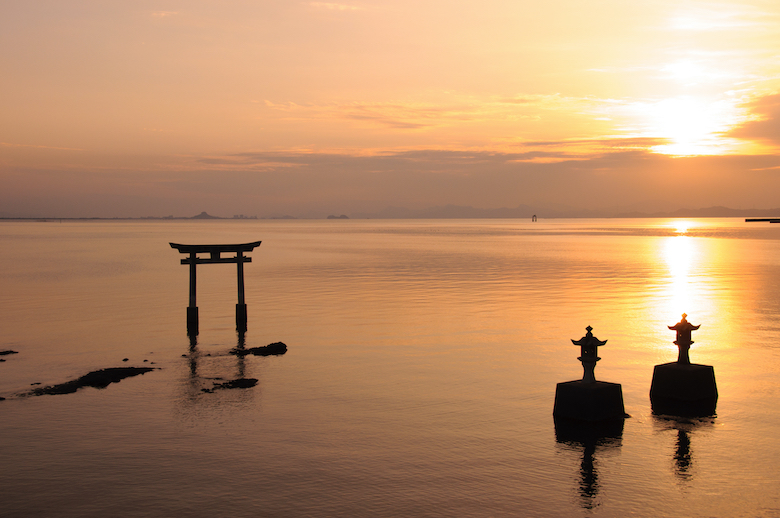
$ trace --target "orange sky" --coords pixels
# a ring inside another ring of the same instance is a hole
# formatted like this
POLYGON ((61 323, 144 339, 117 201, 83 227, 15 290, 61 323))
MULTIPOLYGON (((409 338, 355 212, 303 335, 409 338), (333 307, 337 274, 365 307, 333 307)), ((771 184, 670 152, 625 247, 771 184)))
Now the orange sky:
POLYGON ((716 205, 744 208, 780 208, 780 5, 775 1, 710 2, 650 1, 386 1, 327 2, 202 0, 125 2, 56 0, 1 3, 0 10, 0 216, 138 216, 191 215, 204 210, 217 214, 302 215, 380 210, 387 206, 425 207, 450 203, 480 207, 560 205, 650 211, 716 205))

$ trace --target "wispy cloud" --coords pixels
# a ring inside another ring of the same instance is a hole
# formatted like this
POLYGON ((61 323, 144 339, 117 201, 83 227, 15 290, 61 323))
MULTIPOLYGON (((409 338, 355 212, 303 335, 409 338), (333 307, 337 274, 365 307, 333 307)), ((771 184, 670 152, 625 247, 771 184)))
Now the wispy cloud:
POLYGON ((274 110, 286 112, 290 118, 328 118, 357 121, 402 130, 415 130, 443 124, 452 120, 466 120, 474 117, 474 109, 468 106, 443 106, 421 103, 387 102, 360 102, 313 104, 298 104, 293 102, 277 103, 266 100, 265 105, 274 110))
POLYGON ((728 135, 735 138, 761 141, 775 146, 780 145, 780 94, 776 94, 762 97, 746 104, 745 108, 749 109, 753 115, 752 119, 747 121, 743 124, 738 126, 728 133, 728 135))
POLYGON ((723 2, 713 2, 703 5, 682 7, 669 20, 669 29, 677 31, 712 31, 735 30, 749 30, 770 24, 775 16, 748 5, 723 2))
POLYGON ((173 16, 179 14, 179 12, 169 11, 156 11, 151 13, 151 16, 157 18, 163 18, 173 16))
POLYGON ((327 118, 356 121, 401 130, 417 130, 434 127, 449 126, 460 123, 486 121, 538 120, 542 111, 585 111, 593 108, 601 102, 593 99, 567 97, 556 94, 483 99, 469 98, 452 99, 452 102, 439 104, 422 102, 399 101, 379 102, 358 101, 338 103, 305 103, 264 101, 265 105, 272 110, 286 113, 288 118, 297 119, 315 118, 320 119, 327 118))

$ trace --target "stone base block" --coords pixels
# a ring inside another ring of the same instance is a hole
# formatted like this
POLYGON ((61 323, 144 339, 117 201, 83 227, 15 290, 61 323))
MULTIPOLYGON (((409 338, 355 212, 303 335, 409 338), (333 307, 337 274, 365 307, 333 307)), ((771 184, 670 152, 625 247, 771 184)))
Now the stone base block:
POLYGON ((570 419, 558 417, 554 417, 554 421, 556 441, 560 443, 578 444, 586 446, 597 445, 619 444, 623 431, 625 418, 602 420, 604 421, 586 421, 570 419))
POLYGON ((685 365, 674 362, 655 366, 651 385, 650 396, 653 413, 662 414, 695 417, 700 417, 714 415, 718 396, 713 366, 694 364, 685 365))
POLYGON ((603 421, 611 419, 623 419, 625 415, 621 384, 598 381, 591 383, 584 383, 580 380, 558 383, 557 385, 553 415, 557 418, 572 419, 581 421, 594 422, 603 421))

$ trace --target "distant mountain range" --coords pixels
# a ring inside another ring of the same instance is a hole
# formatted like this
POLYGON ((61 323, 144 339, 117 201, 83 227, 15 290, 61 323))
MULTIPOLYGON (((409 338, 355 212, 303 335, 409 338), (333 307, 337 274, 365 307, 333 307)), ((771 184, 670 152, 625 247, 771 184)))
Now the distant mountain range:
MULTIPOLYGON (((630 212, 579 209, 561 206, 541 208, 523 205, 513 208, 501 208, 485 209, 451 204, 415 210, 399 207, 389 207, 374 213, 354 213, 350 215, 329 215, 326 219, 531 219, 533 215, 543 219, 572 218, 685 218, 724 217, 744 218, 753 217, 780 218, 780 208, 772 209, 736 209, 720 206, 694 209, 684 208, 669 212, 658 212, 648 213, 636 211, 630 212)), ((197 215, 188 217, 177 216, 130 218, 101 218, 97 217, 81 218, 59 218, 55 216, 48 216, 43 219, 76 219, 82 220, 93 219, 174 219, 178 220, 195 219, 201 220, 210 219, 231 219, 211 215, 204 211, 197 215)), ((0 214, 0 219, 42 219, 41 217, 15 217, 5 214, 0 214)), ((298 216, 285 215, 265 217, 259 219, 297 219, 298 216)), ((312 213, 301 216, 304 219, 325 219, 324 215, 312 213)), ((232 219, 257 219, 257 215, 249 218, 234 215, 232 219)))
POLYGON ((535 215, 540 218, 653 218, 676 217, 780 217, 780 209, 735 209, 719 206, 696 209, 679 209, 673 212, 656 212, 652 213, 636 212, 611 212, 561 207, 557 208, 536 208, 526 205, 520 205, 515 208, 480 209, 469 206, 446 205, 417 210, 413 210, 397 207, 390 207, 375 213, 356 213, 350 217, 354 219, 468 219, 493 218, 508 218, 529 219, 535 215))
POLYGON ((735 209, 719 206, 696 209, 679 209, 673 212, 659 212, 650 214, 638 212, 623 213, 616 216, 622 218, 638 218, 649 217, 653 218, 664 217, 776 217, 780 216, 780 208, 776 209, 735 209))

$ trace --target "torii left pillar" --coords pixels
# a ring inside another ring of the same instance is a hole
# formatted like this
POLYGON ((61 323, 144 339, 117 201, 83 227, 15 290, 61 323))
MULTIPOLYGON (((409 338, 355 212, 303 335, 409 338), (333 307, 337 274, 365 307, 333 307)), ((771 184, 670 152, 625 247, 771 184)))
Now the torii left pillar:
POLYGON ((245 301, 244 273, 243 264, 252 260, 243 253, 249 252, 262 243, 259 241, 250 243, 226 245, 187 245, 170 243, 171 247, 176 249, 181 253, 189 254, 188 258, 180 260, 182 264, 190 265, 189 304, 187 308, 187 331, 189 336, 196 336, 199 332, 199 317, 196 296, 197 279, 196 268, 197 264, 212 264, 237 263, 237 276, 238 302, 236 306, 236 327, 239 332, 245 332, 247 328, 247 309, 245 301), (236 257, 221 257, 221 253, 235 253, 236 257), (208 253, 209 257, 198 257, 197 253, 208 253))

